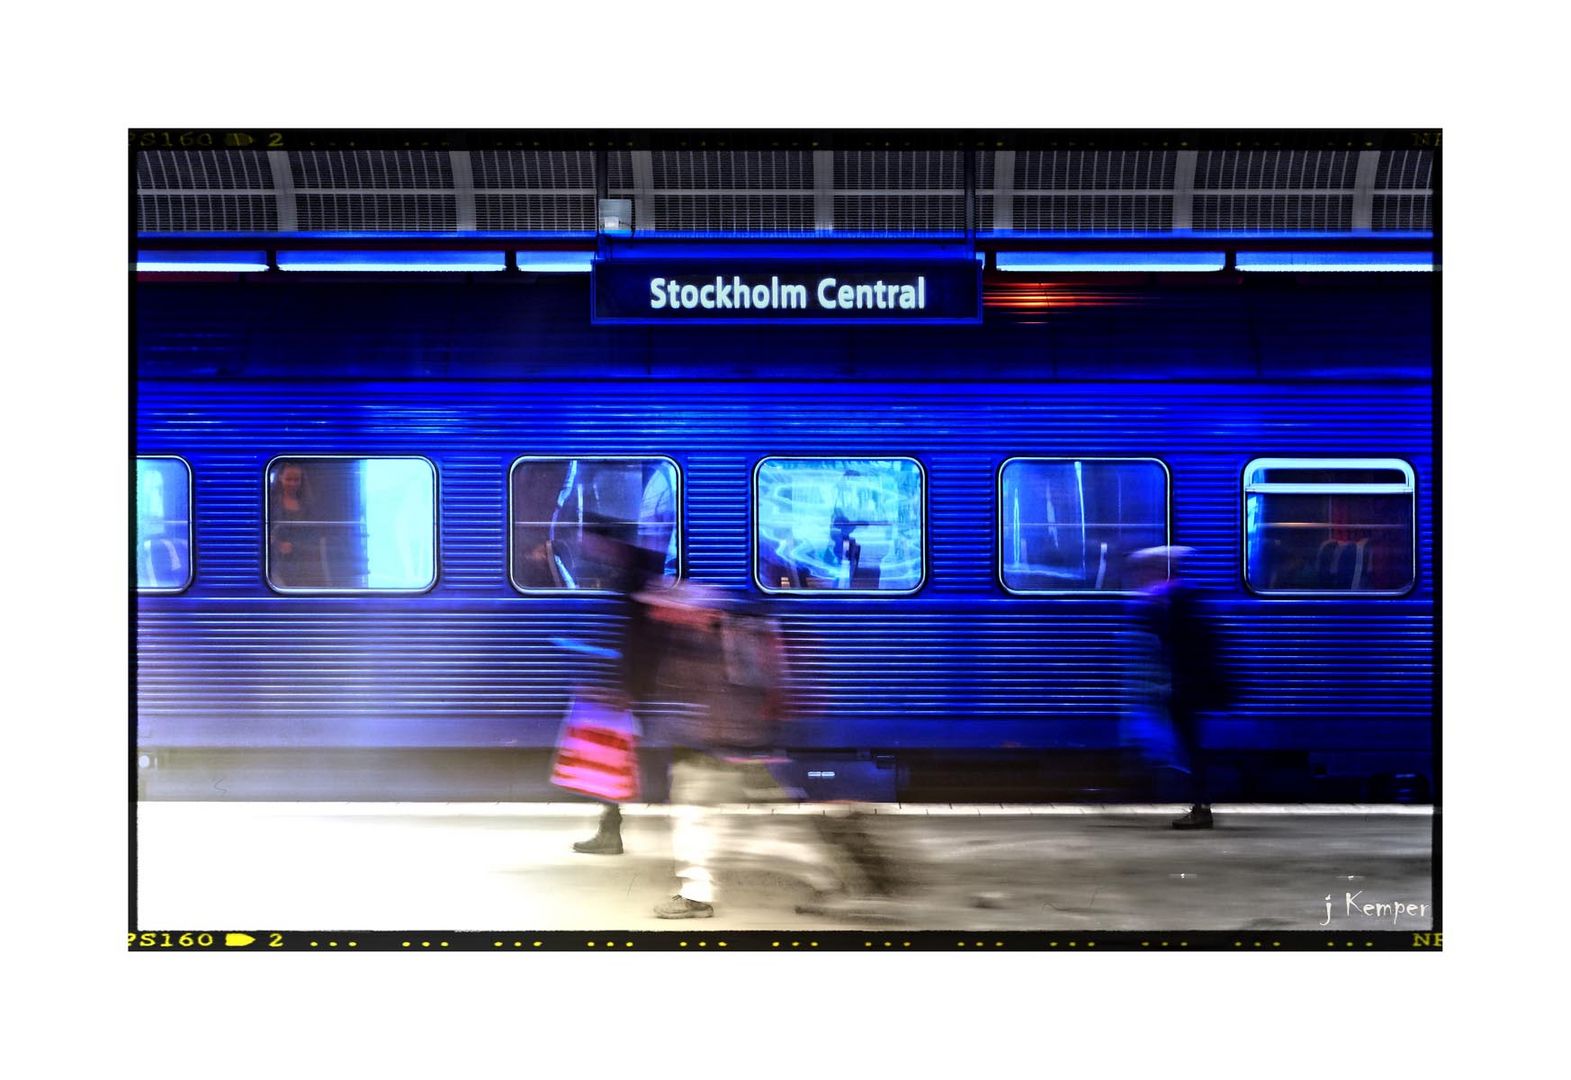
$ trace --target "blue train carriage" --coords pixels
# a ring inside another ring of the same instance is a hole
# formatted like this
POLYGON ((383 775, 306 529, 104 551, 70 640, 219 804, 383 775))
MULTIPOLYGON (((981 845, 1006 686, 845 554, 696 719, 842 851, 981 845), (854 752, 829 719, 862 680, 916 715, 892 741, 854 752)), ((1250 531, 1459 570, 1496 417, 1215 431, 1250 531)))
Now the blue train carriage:
MULTIPOLYGON (((1217 800, 1431 799, 1434 635, 1431 283, 1427 274, 1219 275, 1203 284, 1162 276, 1024 284, 988 269, 985 316, 976 325, 625 325, 593 320, 584 276, 539 273, 398 275, 225 274, 136 285, 136 692, 144 794, 153 798, 548 799, 547 758, 573 684, 606 678, 615 618, 601 572, 577 551, 586 511, 623 519, 671 577, 689 577, 761 596, 785 626, 805 715, 792 734, 809 790, 824 797, 1005 802, 1161 796, 1161 775, 1127 768, 1122 640, 1131 622, 1122 580, 1129 551, 1167 543, 1192 548, 1186 575, 1207 593, 1241 697, 1206 733, 1219 758, 1217 800)), ((662 781, 655 753, 645 785, 658 798, 662 781)))

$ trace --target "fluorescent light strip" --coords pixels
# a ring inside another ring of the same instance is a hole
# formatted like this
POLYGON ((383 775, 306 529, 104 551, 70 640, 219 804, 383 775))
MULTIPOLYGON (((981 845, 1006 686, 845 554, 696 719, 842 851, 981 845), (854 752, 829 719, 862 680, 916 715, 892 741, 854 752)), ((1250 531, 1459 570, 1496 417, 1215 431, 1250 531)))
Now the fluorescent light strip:
POLYGON ((1080 251, 1036 252, 1001 251, 996 254, 996 266, 1002 272, 1209 272, 1223 270, 1227 261, 1223 252, 1102 252, 1080 251))
POLYGON ((590 273, 594 253, 589 251, 517 251, 514 256, 517 269, 521 271, 540 273, 590 273))
POLYGON ((504 271, 507 265, 504 251, 282 251, 277 254, 278 269, 287 271, 358 272, 475 272, 504 271))
POLYGON ((1428 272, 1433 270, 1433 254, 1426 252, 1239 252, 1236 257, 1236 268, 1242 271, 1261 272, 1428 272))
POLYGON ((269 266, 265 252, 203 251, 138 251, 135 266, 137 272, 198 272, 231 273, 267 271, 269 266))

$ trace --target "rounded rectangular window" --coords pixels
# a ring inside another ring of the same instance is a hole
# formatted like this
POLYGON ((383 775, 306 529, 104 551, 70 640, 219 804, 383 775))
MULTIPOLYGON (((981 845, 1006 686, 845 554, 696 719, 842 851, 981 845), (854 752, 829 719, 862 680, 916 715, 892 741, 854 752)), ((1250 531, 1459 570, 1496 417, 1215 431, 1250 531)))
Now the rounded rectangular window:
POLYGON ((1244 477, 1245 575, 1249 587, 1258 593, 1316 595, 1355 593, 1396 595, 1408 591, 1416 580, 1416 484, 1412 467, 1400 459, 1303 459, 1265 458, 1249 462, 1244 477))
POLYGON ((436 469, 430 460, 418 457, 360 457, 294 456, 275 458, 266 469, 266 578, 271 588, 284 593, 425 592, 436 582, 436 469))
POLYGON ((1169 543, 1168 470, 1158 459, 1016 458, 1005 461, 999 473, 1000 581, 1012 593, 1046 594, 1132 591, 1125 581, 1131 553, 1169 543))
POLYGON ((192 504, 192 479, 190 467, 184 460, 174 457, 137 457, 136 462, 136 514, 135 559, 138 591, 153 593, 175 593, 188 589, 193 577, 191 508, 192 504))
POLYGON ((569 458, 525 457, 514 462, 510 475, 510 575, 515 588, 526 592, 567 591, 600 592, 653 583, 674 584, 680 573, 681 476, 675 461, 662 457, 569 458))
POLYGON ((925 545, 924 474, 920 463, 911 458, 766 458, 755 469, 755 576, 758 586, 767 592, 792 593, 902 594, 919 590, 925 578, 925 545))

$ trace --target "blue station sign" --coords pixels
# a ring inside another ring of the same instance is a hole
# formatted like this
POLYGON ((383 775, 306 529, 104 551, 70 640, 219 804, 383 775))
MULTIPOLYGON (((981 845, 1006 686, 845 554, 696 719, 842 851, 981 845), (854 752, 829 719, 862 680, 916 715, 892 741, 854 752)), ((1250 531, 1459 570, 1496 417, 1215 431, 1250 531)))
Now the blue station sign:
POLYGON ((981 264, 972 257, 935 260, 746 259, 701 260, 644 257, 633 259, 599 259, 592 264, 593 322, 648 325, 793 323, 822 325, 979 323, 982 317, 981 264))

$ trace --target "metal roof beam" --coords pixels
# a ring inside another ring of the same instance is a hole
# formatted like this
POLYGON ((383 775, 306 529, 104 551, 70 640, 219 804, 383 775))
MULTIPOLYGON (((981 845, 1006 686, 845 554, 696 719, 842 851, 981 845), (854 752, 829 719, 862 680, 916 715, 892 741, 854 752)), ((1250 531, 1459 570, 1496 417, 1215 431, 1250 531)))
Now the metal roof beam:
POLYGON ((267 157, 272 176, 277 212, 277 228, 281 233, 294 231, 299 227, 294 185, 288 151, 278 150, 268 150, 267 157))
POLYGON ((653 172, 652 151, 635 150, 630 152, 634 189, 634 220, 636 231, 641 232, 658 230, 653 193, 655 188, 653 172))
POLYGON ((815 231, 832 232, 835 227, 834 151, 814 150, 813 158, 815 231))
POLYGON ((995 152, 993 174, 993 207, 992 230, 996 232, 1012 231, 1014 226, 1014 189, 1016 154, 1015 150, 1000 150, 995 152))
POLYGON ((1172 228, 1174 232, 1190 232, 1193 228, 1194 184, 1198 160, 1198 151, 1181 150, 1176 153, 1172 200, 1172 228))
POLYGON ((1360 151, 1357 165, 1354 184, 1351 224, 1352 231, 1356 233, 1371 232, 1372 227, 1374 191, 1380 156, 1380 151, 1360 151))
POLYGON ((462 231, 473 231, 477 229, 477 215, 471 156, 467 150, 454 150, 449 153, 454 184, 453 193, 455 197, 457 230, 462 231))

